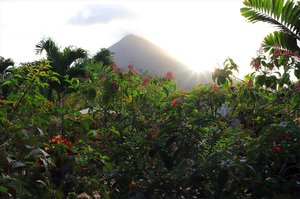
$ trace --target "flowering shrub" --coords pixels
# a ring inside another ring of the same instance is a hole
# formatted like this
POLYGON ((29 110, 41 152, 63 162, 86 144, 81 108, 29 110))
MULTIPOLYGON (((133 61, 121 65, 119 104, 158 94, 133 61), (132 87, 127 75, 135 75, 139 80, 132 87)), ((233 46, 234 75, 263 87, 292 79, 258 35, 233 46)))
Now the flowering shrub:
POLYGON ((59 77, 69 83, 61 99, 47 97, 52 88, 47 82, 60 81, 47 62, 41 62, 36 67, 24 66, 16 69, 0 86, 9 86, 10 93, 0 96, 0 198, 71 198, 91 196, 105 198, 289 198, 295 198, 299 195, 300 163, 300 131, 299 106, 300 102, 299 77, 295 83, 288 74, 298 62, 295 54, 276 52, 274 57, 268 57, 262 53, 253 63, 255 72, 236 82, 233 74, 239 70, 231 58, 224 61, 224 67, 216 70, 213 74, 215 84, 204 86, 198 85, 191 91, 176 90, 173 72, 169 71, 164 77, 154 77, 139 75, 132 65, 126 73, 116 65, 106 66, 93 62, 85 62, 85 77, 77 78, 59 77), (282 66, 285 70, 282 75, 277 75, 282 66))
POLYGON ((72 146, 74 144, 66 139, 62 139, 61 136, 62 135, 58 135, 56 136, 50 140, 48 141, 51 143, 59 144, 63 144, 69 147, 70 149, 72 146))
POLYGON ((167 73, 166 71, 165 78, 171 80, 169 79, 174 79, 174 73, 172 71, 168 71, 167 73))

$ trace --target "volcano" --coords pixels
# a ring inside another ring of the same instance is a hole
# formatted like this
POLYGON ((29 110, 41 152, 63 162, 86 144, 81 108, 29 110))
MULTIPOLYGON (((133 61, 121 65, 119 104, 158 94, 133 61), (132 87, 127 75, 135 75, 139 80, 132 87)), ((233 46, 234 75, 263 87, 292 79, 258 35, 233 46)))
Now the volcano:
POLYGON ((190 90, 194 85, 199 84, 206 84, 212 82, 211 72, 207 72, 195 73, 184 64, 174 58, 161 48, 160 47, 141 37, 134 35, 127 35, 119 41, 108 48, 113 54, 115 63, 120 67, 126 68, 131 64, 138 72, 147 74, 163 76, 167 71, 173 71, 177 85, 180 89, 190 90))

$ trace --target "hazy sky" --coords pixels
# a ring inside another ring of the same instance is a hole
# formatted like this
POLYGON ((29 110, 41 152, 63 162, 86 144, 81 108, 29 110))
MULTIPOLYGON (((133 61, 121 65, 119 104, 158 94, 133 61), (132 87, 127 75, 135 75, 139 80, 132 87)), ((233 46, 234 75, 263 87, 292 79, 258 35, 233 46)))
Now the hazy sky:
POLYGON ((269 25, 261 23, 255 24, 248 23, 240 14, 240 9, 243 5, 241 0, 190 0, 140 1, 136 0, 110 1, 95 0, 91 1, 81 0, 54 0, 50 1, 26 0, 0 0, 0 56, 11 58, 17 62, 33 61, 41 58, 34 53, 35 45, 44 37, 52 37, 62 48, 71 45, 84 48, 92 54, 102 48, 107 48, 128 34, 135 34, 143 37, 164 49, 175 58, 193 68, 212 70, 219 65, 228 57, 232 57, 241 68, 242 74, 252 68, 248 65, 259 48, 263 37, 273 30, 269 25))

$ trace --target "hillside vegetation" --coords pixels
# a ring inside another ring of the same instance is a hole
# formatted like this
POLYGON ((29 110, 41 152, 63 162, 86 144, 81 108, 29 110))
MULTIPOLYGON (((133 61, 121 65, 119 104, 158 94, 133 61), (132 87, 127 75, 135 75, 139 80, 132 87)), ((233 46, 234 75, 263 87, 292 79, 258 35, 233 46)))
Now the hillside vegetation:
POLYGON ((12 59, 0 57, 0 198, 43 198, 47 199, 78 198, 132 198, 136 199, 161 198, 299 198, 300 192, 300 53, 298 44, 300 36, 300 4, 293 1, 273 0, 245 0, 241 13, 249 22, 267 22, 276 26, 277 30, 264 38, 261 51, 251 63, 254 71, 237 82, 235 76, 239 69, 232 59, 228 58, 221 68, 216 69, 212 75, 215 83, 206 85, 196 85, 192 91, 177 89, 174 80, 176 74, 168 70, 164 76, 152 76, 145 74, 139 74, 134 66, 129 66, 128 70, 124 71, 114 63, 110 50, 102 49, 91 58, 84 49, 72 47, 61 48, 50 38, 42 39, 36 46, 36 53, 46 53, 45 59, 16 66, 12 59))

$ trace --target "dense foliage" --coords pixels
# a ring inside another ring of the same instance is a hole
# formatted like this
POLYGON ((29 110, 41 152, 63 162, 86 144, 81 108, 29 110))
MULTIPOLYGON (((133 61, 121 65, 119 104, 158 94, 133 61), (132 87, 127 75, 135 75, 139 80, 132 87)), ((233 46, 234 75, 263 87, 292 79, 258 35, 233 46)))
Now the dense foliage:
MULTIPOLYGON (((300 194, 300 63, 298 54, 278 44, 273 46, 271 51, 262 52, 251 62, 254 71, 238 81, 234 75, 239 68, 232 59, 225 60, 223 67, 215 70, 213 77, 216 83, 212 85, 199 85, 189 92, 177 89, 174 81, 174 74, 170 71, 163 77, 139 75, 132 65, 125 72, 113 63, 110 51, 103 49, 90 59, 85 50, 68 47, 61 51, 51 39, 40 41, 36 48, 47 51, 47 59, 14 67, 13 60, 1 58, 1 64, 4 68, 1 73, 0 111, 0 198, 7 198, 149 198, 298 198, 300 194), (66 63, 62 70, 61 63, 66 63)), ((246 0, 244 6, 273 5, 272 3, 260 4, 256 1, 246 0)), ((289 5, 298 6, 288 1, 289 5)), ((280 4, 277 9, 284 7, 280 4)))

